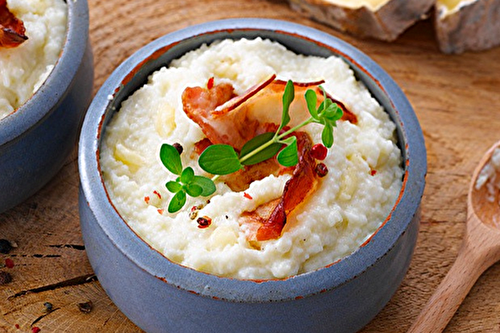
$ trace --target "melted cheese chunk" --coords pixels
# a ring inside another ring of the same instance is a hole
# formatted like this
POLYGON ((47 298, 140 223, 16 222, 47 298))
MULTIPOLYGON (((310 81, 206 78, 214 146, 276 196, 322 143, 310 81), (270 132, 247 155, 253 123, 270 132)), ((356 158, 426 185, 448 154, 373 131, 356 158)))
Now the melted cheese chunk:
POLYGON ((442 16, 446 16, 453 13, 457 11, 462 7, 478 0, 437 0, 437 3, 440 9, 441 13, 442 16))
POLYGON ((326 2, 332 3, 332 4, 344 7, 355 9, 360 8, 364 6, 373 11, 375 11, 382 7, 384 5, 390 1, 388 0, 326 0, 326 2))

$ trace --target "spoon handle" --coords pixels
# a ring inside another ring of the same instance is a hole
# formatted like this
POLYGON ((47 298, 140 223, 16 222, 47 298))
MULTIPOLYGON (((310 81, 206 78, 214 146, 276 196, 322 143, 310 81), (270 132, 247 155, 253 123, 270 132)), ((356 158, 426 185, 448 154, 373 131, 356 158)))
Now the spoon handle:
POLYGON ((455 262, 435 292, 425 306, 407 333, 435 333, 442 332, 476 281, 486 268, 481 257, 474 254, 470 247, 465 242, 460 250, 455 262))

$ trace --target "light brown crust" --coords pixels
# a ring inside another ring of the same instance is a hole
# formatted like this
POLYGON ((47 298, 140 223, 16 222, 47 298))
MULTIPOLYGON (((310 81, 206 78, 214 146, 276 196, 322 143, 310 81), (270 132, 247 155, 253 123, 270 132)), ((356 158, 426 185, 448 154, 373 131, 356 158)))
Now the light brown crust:
POLYGON ((436 0, 391 0, 376 11, 373 11, 366 7, 362 7, 355 9, 335 5, 324 0, 289 0, 292 8, 318 21, 333 27, 339 30, 361 37, 368 37, 386 41, 393 41, 409 27, 419 20, 424 19, 436 0))
POLYGON ((456 54, 466 51, 479 51, 488 49, 500 45, 500 0, 477 0, 462 7, 454 13, 446 16, 443 15, 442 10, 440 6, 436 6, 435 22, 437 38, 441 51, 445 53, 456 54))

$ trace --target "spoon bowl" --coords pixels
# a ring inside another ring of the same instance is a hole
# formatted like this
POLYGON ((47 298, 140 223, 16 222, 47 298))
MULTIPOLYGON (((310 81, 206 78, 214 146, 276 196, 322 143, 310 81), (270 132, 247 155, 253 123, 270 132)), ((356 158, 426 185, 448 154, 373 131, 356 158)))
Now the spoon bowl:
MULTIPOLYGON (((500 148, 500 141, 498 141, 484 154, 473 174, 468 194, 466 230, 463 241, 455 262, 410 329, 407 333, 434 333, 443 331, 472 287, 485 270, 500 260, 500 206, 498 189, 494 195, 495 200, 488 200, 490 195, 486 185, 476 188, 476 183, 481 172, 489 162, 496 148, 500 148)), ((496 170, 496 177, 500 180, 500 171, 496 170)))
MULTIPOLYGON (((475 185, 481 171, 490 160, 496 148, 500 148, 500 141, 492 146, 483 157, 475 171, 472 180, 469 190, 468 203, 470 213, 474 213, 479 220, 484 224, 494 228, 496 231, 500 232, 500 206, 499 201, 500 197, 499 192, 495 193, 495 199, 492 201, 488 198, 490 195, 486 186, 482 186, 477 190, 475 185)), ((497 175, 495 179, 500 179, 500 171, 496 170, 497 175)))

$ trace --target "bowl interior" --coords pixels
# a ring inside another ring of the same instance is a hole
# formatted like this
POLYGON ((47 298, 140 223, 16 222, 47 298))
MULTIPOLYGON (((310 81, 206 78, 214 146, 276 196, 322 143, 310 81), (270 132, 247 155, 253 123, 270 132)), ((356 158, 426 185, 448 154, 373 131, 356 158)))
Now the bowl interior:
POLYGON ((354 278, 372 265, 388 251, 405 231, 419 206, 423 190, 426 165, 425 149, 419 125, 411 106, 401 90, 381 68, 365 55, 350 45, 328 34, 309 28, 286 22, 258 19, 217 21, 193 27, 162 37, 141 49, 119 67, 102 87, 91 106, 84 126, 80 147, 80 164, 83 191, 103 230, 130 259, 154 276, 163 277, 176 287, 211 297, 223 298, 234 301, 264 301, 289 300, 317 293, 321 290, 330 290, 354 278), (260 281, 223 278, 193 270, 171 262, 158 252, 152 249, 126 225, 110 202, 100 175, 98 156, 101 137, 108 122, 124 100, 145 83, 149 75, 189 51, 219 39, 257 38, 266 38, 279 42, 296 53, 326 57, 336 54, 348 62, 358 79, 364 83, 373 95, 383 106, 397 126, 398 143, 403 155, 404 181, 400 196, 390 215, 376 233, 361 247, 349 256, 322 269, 281 280, 268 280, 260 281))
POLYGON ((65 1, 67 4, 67 25, 66 38, 58 60, 50 74, 31 98, 10 114, 0 120, 0 146, 12 141, 30 129, 48 116, 57 106, 67 93, 68 88, 73 80, 81 62, 87 47, 89 26, 88 5, 86 0, 77 1, 65 1))

